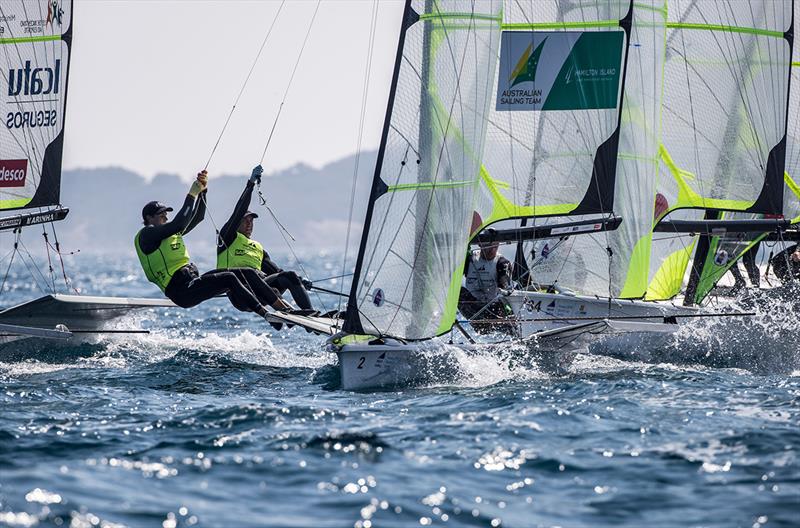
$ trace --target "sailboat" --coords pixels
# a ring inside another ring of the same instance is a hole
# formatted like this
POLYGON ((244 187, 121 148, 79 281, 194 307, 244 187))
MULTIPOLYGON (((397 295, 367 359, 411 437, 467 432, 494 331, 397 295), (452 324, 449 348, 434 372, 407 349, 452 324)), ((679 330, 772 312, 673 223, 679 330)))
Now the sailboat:
MULTIPOLYGON (((7 272, 20 249, 19 242, 24 230, 41 225, 48 252, 53 251, 60 257, 60 251, 54 223, 65 219, 70 209, 61 206, 60 193, 65 116, 73 27, 73 6, 71 1, 25 0, 0 4, 0 47, 3 51, 0 89, 2 124, 0 128, 0 211, 18 211, 13 215, 0 218, 0 231, 12 231, 15 237, 13 248, 3 248, 3 254, 9 249, 7 272)), ((40 298, 0 310, 0 342, 26 337, 65 339, 78 332, 97 332, 103 330, 110 322, 132 310, 160 306, 173 306, 170 302, 157 299, 117 298, 56 293, 53 280, 53 292, 40 298)))
POLYGON ((722 275, 757 240, 771 232, 780 238, 796 215, 797 189, 788 173, 787 150, 792 141, 786 127, 795 125, 798 110, 792 110, 789 94, 796 72, 792 66, 795 2, 764 2, 753 3, 748 14, 739 11, 736 3, 683 3, 669 23, 667 73, 674 80, 665 87, 664 137, 660 153, 662 174, 658 187, 669 202, 669 218, 659 222, 659 232, 654 238, 651 262, 653 273, 647 295, 648 299, 666 299, 684 293, 683 305, 700 305, 722 275), (712 36, 717 45, 701 47, 712 36), (688 103, 681 90, 693 99, 688 103))
MULTIPOLYGON (((409 360, 418 343, 452 331, 454 326, 466 252, 471 241, 557 237, 618 229, 622 220, 614 215, 614 184, 620 139, 621 110, 633 16, 633 2, 592 2, 565 8, 559 3, 523 7, 515 3, 407 2, 387 113, 366 220, 342 333, 330 340, 330 349, 338 355, 343 388, 362 388, 400 381, 414 369, 409 360), (489 225, 515 218, 563 217, 580 215, 576 219, 480 234, 489 225), (471 229, 475 217, 480 218, 477 228, 471 229)), ((563 316, 558 325, 529 333, 538 339, 573 339, 610 325, 605 319, 564 323, 563 316)), ((655 322, 626 321, 629 331, 639 324, 655 329, 655 322)))
POLYGON ((699 267, 714 260, 693 252, 723 233, 736 233, 738 238, 787 228, 787 220, 762 218, 765 213, 775 215, 781 211, 780 180, 785 141, 793 8, 792 3, 754 2, 751 16, 739 13, 734 2, 637 2, 633 10, 633 36, 623 104, 615 205, 623 219, 620 229, 597 235, 541 240, 518 249, 535 280, 562 292, 516 291, 508 298, 520 320, 523 336, 556 325, 607 314, 610 320, 653 320, 663 315, 665 322, 706 315, 693 308, 705 296, 697 294, 697 284, 710 284, 699 267), (763 213, 760 218, 721 217, 721 211, 750 211, 763 213), (683 303, 673 301, 683 290, 688 295, 683 303), (693 255, 694 269, 685 279, 693 255))

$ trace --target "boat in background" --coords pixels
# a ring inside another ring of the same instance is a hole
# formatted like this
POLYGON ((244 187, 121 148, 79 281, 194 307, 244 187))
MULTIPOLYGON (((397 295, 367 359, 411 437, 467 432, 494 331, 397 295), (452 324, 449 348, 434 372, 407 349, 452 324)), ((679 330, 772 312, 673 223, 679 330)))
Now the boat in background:
MULTIPOLYGON (((65 115, 72 41, 73 1, 24 0, 4 3, 0 11, 0 44, 4 52, 0 61, 5 82, 0 88, 0 112, 5 126, 0 126, 0 211, 21 211, 14 215, 0 218, 0 231, 11 232, 14 237, 13 249, 4 257, 6 278, 16 255, 23 251, 19 240, 23 231, 39 224, 42 228, 48 258, 52 251, 61 262, 65 288, 69 290, 54 223, 65 219, 69 210, 60 204, 60 193, 65 115)), ((53 278, 52 293, 19 305, 0 310, 0 343, 14 338, 33 337, 64 339, 78 332, 87 333, 107 331, 114 321, 134 310, 174 306, 169 300, 88 296, 58 293, 53 278)), ((116 329, 117 332, 144 332, 140 330, 116 329)), ((50 274, 55 274, 51 263, 50 274)))

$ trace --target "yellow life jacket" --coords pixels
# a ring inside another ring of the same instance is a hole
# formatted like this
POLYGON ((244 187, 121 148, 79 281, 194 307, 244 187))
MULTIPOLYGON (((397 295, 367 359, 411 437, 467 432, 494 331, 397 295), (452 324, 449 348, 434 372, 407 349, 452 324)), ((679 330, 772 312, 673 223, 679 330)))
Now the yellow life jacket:
POLYGON ((155 284, 164 292, 175 272, 190 262, 190 257, 180 234, 176 234, 163 240, 157 249, 151 253, 145 255, 140 246, 139 239, 141 230, 137 234, 134 241, 137 254, 147 279, 155 284))
POLYGON ((262 260, 264 255, 264 251, 263 247, 259 242, 250 239, 241 233, 237 233, 237 237, 225 250, 218 254, 217 259, 217 269, 242 268, 248 268, 261 269, 262 260))

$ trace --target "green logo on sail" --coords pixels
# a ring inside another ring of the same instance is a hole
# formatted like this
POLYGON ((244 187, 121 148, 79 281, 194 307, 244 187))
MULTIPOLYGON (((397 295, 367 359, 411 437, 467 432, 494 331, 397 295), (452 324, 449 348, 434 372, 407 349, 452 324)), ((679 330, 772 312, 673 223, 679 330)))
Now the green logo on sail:
POLYGON ((544 43, 547 39, 545 38, 533 51, 533 43, 530 44, 520 58, 509 79, 510 84, 509 89, 523 82, 534 82, 539 61, 543 48, 544 43))
POLYGON ((496 111, 568 111, 618 108, 621 73, 623 69, 625 31, 572 31, 568 32, 514 31, 504 31, 502 35, 496 104, 496 111))

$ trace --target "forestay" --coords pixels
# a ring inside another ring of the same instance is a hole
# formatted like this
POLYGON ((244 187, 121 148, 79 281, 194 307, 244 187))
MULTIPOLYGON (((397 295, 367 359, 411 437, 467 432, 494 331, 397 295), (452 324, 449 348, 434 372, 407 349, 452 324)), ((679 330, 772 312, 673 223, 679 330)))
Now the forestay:
POLYGON ((59 204, 64 115, 71 40, 72 2, 60 0, 25 0, 1 3, 0 8, 0 65, 2 69, 0 87, 0 122, 0 210, 46 206, 59 204))

